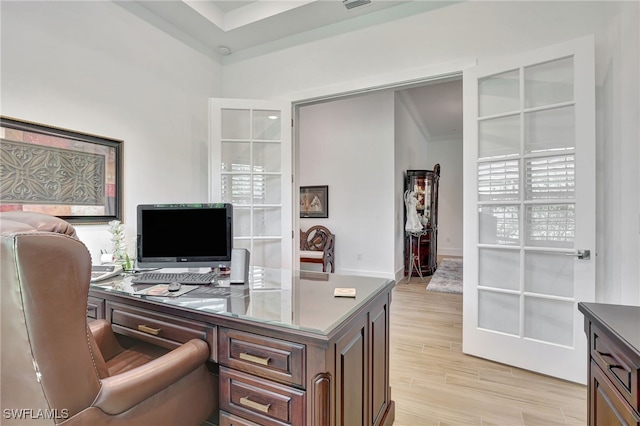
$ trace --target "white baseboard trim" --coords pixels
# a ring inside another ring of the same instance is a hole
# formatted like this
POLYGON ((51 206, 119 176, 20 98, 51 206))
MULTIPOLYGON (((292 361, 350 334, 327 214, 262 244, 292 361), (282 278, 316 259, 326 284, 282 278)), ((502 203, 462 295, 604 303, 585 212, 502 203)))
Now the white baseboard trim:
POLYGON ((438 248, 438 253, 436 253, 440 256, 453 256, 462 257, 463 255, 463 249, 459 248, 438 248))

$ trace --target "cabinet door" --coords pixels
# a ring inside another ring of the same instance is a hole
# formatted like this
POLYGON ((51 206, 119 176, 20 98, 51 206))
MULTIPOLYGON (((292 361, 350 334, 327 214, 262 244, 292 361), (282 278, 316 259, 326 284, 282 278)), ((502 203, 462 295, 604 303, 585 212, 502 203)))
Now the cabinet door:
POLYGON ((619 425, 632 426, 640 426, 640 417, 617 391, 597 365, 591 360, 591 371, 592 373, 590 391, 591 403, 589 424, 592 426, 614 426, 619 425))
POLYGON ((335 383, 336 401, 336 426, 349 426, 366 425, 366 412, 367 398, 366 391, 368 386, 366 373, 368 369, 367 356, 367 341, 366 322, 362 321, 356 325, 336 343, 336 379, 335 383))
POLYGON ((378 425, 382 420, 390 403, 389 380, 389 306, 388 298, 370 310, 369 334, 369 346, 371 363, 370 367, 371 411, 371 424, 378 425))

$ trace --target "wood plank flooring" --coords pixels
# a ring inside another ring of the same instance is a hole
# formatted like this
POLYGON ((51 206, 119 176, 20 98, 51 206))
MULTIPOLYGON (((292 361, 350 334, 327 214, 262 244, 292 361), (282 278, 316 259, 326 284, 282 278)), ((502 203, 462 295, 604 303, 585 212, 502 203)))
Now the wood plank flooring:
POLYGON ((405 280, 395 286, 391 307, 390 362, 390 381, 392 398, 396 403, 396 419, 393 426, 466 425, 521 425, 526 426, 587 425, 587 387, 463 354, 462 349, 462 295, 426 292, 427 276, 424 281, 414 276, 408 285, 405 280))

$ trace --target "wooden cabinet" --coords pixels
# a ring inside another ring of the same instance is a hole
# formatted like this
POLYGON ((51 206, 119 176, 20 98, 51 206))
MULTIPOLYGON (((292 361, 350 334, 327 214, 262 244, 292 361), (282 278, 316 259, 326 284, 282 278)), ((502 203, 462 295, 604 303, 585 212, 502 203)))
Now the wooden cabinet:
POLYGON ((405 249, 404 255, 405 261, 405 276, 433 275, 437 267, 438 208, 438 195, 440 171, 440 165, 436 164, 433 170, 407 170, 405 181, 405 249), (418 221, 422 228, 418 231, 408 231, 406 225, 412 214, 410 210, 414 203, 418 221), (407 196, 416 199, 413 203, 407 201, 407 196))
POLYGON ((640 307, 611 305, 590 303, 579 303, 579 309, 585 316, 585 331, 588 337, 589 347, 589 362, 588 366, 589 376, 588 390, 589 426, 640 425, 640 334, 637 329, 640 322, 640 307))

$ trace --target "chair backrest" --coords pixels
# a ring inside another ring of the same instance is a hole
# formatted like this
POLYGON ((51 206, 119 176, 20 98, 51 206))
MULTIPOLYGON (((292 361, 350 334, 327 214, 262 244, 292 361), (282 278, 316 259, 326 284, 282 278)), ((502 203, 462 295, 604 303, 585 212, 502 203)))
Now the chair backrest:
POLYGON ((305 232, 301 232, 301 250, 323 251, 334 242, 335 237, 328 228, 320 225, 314 225, 305 232))
POLYGON ((91 260, 88 250, 76 237, 74 228, 63 220, 43 214, 17 212, 0 213, 1 257, 2 390, 1 397, 2 409, 25 408, 56 410, 58 414, 65 412, 71 417, 91 404, 101 388, 86 321, 88 291, 91 271, 91 260))

